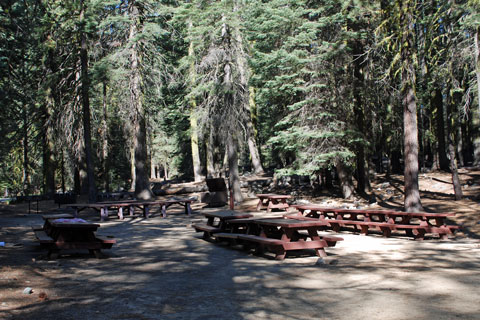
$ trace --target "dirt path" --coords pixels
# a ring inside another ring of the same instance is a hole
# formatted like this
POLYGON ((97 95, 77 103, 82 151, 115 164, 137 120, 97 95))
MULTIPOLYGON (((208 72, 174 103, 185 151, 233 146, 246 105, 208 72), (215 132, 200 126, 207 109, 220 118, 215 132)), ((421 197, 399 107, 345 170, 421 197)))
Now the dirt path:
MULTIPOLYGON (((271 256, 260 257, 241 251, 207 242, 191 229, 191 224, 204 219, 198 206, 191 217, 184 216, 180 207, 165 219, 157 215, 147 220, 139 217, 103 222, 98 232, 104 235, 114 235, 118 242, 111 250, 105 251, 107 259, 95 259, 81 252, 52 261, 43 259, 44 253, 34 241, 30 226, 41 224, 41 217, 36 214, 25 214, 25 205, 0 207, 0 241, 6 241, 7 247, 0 248, 0 319, 310 319, 480 319, 480 241, 461 233, 456 239, 444 241, 433 239, 421 242, 403 238, 384 238, 377 236, 361 236, 347 233, 340 235, 346 240, 327 250, 329 257, 323 260, 308 252, 290 255, 283 261, 274 261, 271 256), (33 289, 32 295, 22 293, 27 286, 33 289)), ((477 234, 478 215, 476 199, 465 199, 465 206, 458 206, 457 211, 462 212, 457 219, 469 224, 472 236, 477 234)), ((428 206, 445 212, 450 200, 432 199, 423 202, 428 206)), ((46 202, 40 210, 47 211, 54 207, 46 202)), ((96 221, 99 216, 92 214, 86 218, 96 221)))

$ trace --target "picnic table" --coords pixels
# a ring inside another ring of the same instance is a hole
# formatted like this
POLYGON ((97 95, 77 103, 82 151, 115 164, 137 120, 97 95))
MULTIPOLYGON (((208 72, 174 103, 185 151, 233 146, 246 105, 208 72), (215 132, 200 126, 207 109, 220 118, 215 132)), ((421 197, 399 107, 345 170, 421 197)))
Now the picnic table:
POLYGON ((267 194, 258 194, 256 195, 259 200, 257 206, 257 210, 260 210, 266 208, 268 213, 272 211, 272 209, 278 209, 285 210, 290 206, 288 205, 287 200, 292 198, 293 197, 289 195, 267 194))
POLYGON ((241 219, 253 217, 253 214, 243 213, 231 210, 225 210, 223 211, 209 212, 205 212, 204 215, 207 219, 206 224, 193 224, 192 227, 198 232, 203 232, 203 238, 207 240, 212 238, 213 233, 225 231, 226 221, 234 219, 241 219))
POLYGON ((58 214, 56 215, 45 215, 41 217, 44 219, 44 226, 41 228, 34 227, 33 230, 37 239, 43 247, 48 248, 48 258, 54 258, 58 257, 60 250, 71 249, 88 249, 90 253, 93 253, 97 258, 101 258, 101 249, 110 249, 117 240, 110 238, 97 235, 94 232, 101 226, 79 218, 75 218, 68 214, 58 214))
POLYGON ((124 209, 128 211, 131 217, 134 213, 135 208, 142 209, 143 217, 148 218, 150 217, 150 209, 155 206, 161 206, 162 217, 166 217, 166 209, 172 205, 177 204, 184 206, 186 215, 191 215, 191 203, 195 200, 189 199, 170 199, 168 200, 135 200, 113 201, 93 203, 73 204, 68 204, 67 207, 74 210, 75 218, 82 210, 89 209, 94 209, 100 212, 100 218, 102 222, 107 219, 109 214, 109 210, 117 210, 118 219, 124 219, 124 209))
POLYGON ((328 222, 329 226, 335 231, 339 231, 342 227, 349 226, 353 226, 356 231, 358 227, 363 234, 368 234, 370 228, 379 230, 387 237, 391 236, 392 231, 400 230, 404 231, 409 236, 413 236, 417 239, 422 240, 427 232, 437 234, 443 239, 447 237, 460 227, 446 224, 446 218, 456 215, 452 212, 438 213, 412 212, 405 212, 390 210, 368 209, 355 209, 331 208, 312 205, 295 205, 294 207, 300 212, 296 215, 288 215, 287 217, 308 219, 319 219, 328 222))
POLYGON ((320 235, 318 232, 325 229, 327 223, 322 221, 276 218, 264 218, 262 219, 236 219, 226 220, 227 225, 224 229, 231 232, 222 232, 214 233, 214 237, 227 240, 234 243, 240 242, 247 249, 254 248, 257 253, 262 253, 266 250, 275 253, 275 259, 282 260, 285 258, 287 251, 295 250, 314 249, 319 258, 327 256, 324 247, 334 247, 337 241, 342 241, 343 238, 327 235, 320 235), (239 228, 238 225, 244 225, 246 228, 239 228), (244 231, 239 233, 239 229, 244 231))

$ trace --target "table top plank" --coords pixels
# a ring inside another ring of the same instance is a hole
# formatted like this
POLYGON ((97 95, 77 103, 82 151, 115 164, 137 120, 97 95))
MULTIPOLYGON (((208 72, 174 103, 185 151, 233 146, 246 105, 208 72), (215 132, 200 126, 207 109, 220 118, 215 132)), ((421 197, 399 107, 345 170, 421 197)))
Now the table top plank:
POLYGON ((223 210, 225 211, 210 212, 206 212, 205 211, 204 216, 208 218, 209 217, 224 219, 238 219, 249 218, 253 217, 253 215, 248 213, 243 213, 231 210, 223 210))

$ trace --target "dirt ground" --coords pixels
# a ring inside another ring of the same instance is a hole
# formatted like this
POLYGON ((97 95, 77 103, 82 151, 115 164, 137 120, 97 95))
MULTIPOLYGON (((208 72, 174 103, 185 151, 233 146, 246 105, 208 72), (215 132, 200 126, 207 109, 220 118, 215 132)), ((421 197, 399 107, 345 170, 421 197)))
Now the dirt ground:
MULTIPOLYGON (((480 171, 462 169, 461 176, 465 199, 454 202, 450 175, 441 173, 431 173, 420 176, 422 203, 427 212, 455 211, 457 215, 452 220, 463 228, 450 240, 429 239, 417 241, 403 237, 382 238, 376 235, 363 236, 349 233, 339 234, 345 239, 332 248, 327 248, 328 257, 322 260, 309 251, 286 255, 285 261, 275 261, 271 255, 260 256, 205 241, 191 227, 192 223, 205 220, 202 214, 207 209, 195 203, 193 216, 186 216, 181 208, 169 207, 167 219, 157 213, 149 220, 138 216, 120 221, 113 216, 101 225, 98 234, 115 236, 117 242, 112 249, 104 251, 105 259, 97 259, 84 252, 70 252, 56 260, 46 260, 45 253, 34 240, 30 226, 42 224, 41 213, 59 212, 52 202, 40 202, 39 213, 28 213, 28 204, 0 205, 0 242, 6 242, 0 249, 0 319, 414 319, 480 319, 480 190, 480 171), (34 291, 30 294, 23 293, 27 286, 34 291)), ((379 176, 371 188, 377 202, 360 199, 346 201, 336 198, 316 198, 307 200, 313 203, 352 207, 402 208, 402 178, 379 176)), ((255 200, 251 199, 237 209, 262 214, 254 211, 255 200)), ((99 223, 99 214, 88 212, 80 217, 99 223)))

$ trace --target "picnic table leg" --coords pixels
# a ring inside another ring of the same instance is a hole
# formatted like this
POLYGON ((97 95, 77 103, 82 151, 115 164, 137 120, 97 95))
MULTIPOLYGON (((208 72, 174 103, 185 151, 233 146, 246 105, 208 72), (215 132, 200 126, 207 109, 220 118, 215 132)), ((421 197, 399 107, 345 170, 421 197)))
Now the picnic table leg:
POLYGON ((149 218, 149 205, 145 204, 144 207, 143 211, 144 215, 145 218, 149 218))
POLYGON ((190 202, 186 202, 185 205, 185 212, 187 215, 191 215, 191 209, 190 202))
POLYGON ((132 216, 133 216, 134 212, 134 207, 135 206, 131 205, 127 208, 129 208, 129 215, 132 216))
POLYGON ((166 209, 167 207, 165 203, 163 205, 162 203, 161 209, 162 217, 165 218, 166 218, 167 214, 166 216, 166 209))
MULTIPOLYGON (((312 241, 315 241, 322 240, 319 235, 317 230, 314 228, 308 228, 307 231, 309 236, 312 241)), ((324 247, 319 247, 321 248, 316 248, 314 249, 317 255, 322 258, 327 257, 327 253, 325 251, 324 247)), ((336 243, 332 243, 330 244, 324 240, 324 242, 323 240, 324 245, 329 245, 334 246, 335 244, 336 243)))
POLYGON ((262 199, 260 198, 259 199, 259 203, 258 201, 256 209, 257 211, 261 210, 263 203, 262 199))
POLYGON ((100 210, 101 217, 101 221, 105 221, 108 217, 108 208, 106 207, 102 207, 100 210))

